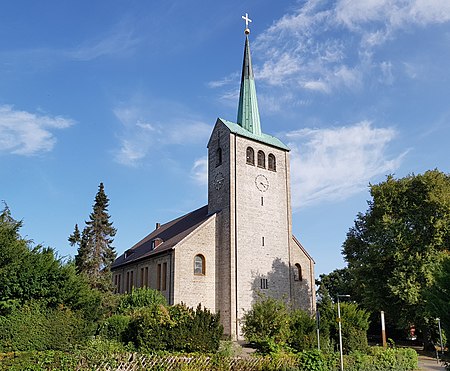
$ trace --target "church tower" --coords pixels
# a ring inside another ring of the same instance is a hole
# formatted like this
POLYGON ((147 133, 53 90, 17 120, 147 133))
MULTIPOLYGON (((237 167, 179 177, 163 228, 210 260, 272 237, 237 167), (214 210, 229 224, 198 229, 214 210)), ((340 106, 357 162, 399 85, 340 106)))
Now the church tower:
POLYGON ((278 139, 262 132, 250 52, 248 22, 252 22, 247 15, 242 18, 246 21, 244 53, 237 118, 237 124, 221 119, 217 120, 208 144, 208 213, 216 213, 216 294, 216 308, 220 310, 225 332, 233 338, 241 338, 239 321, 261 294, 295 302, 295 266, 291 260, 293 246, 290 184, 289 148, 278 139))

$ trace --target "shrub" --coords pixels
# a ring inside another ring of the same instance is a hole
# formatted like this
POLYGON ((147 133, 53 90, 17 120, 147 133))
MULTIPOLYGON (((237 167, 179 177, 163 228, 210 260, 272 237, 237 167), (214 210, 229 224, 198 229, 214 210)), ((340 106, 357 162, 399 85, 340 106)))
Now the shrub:
MULTIPOLYGON (((340 303, 341 312, 343 349, 345 354, 355 351, 366 351, 368 346, 367 339, 367 332, 369 325, 369 313, 363 309, 359 308, 357 304, 351 303, 340 303)), ((336 320, 337 314, 337 309, 336 305, 330 302, 323 303, 319 306, 320 320, 320 337, 321 347, 331 352, 339 342, 338 323, 336 320)))
POLYGON ((205 353, 216 352, 219 348, 220 343, 223 333, 223 327, 220 323, 220 319, 219 314, 214 314, 206 309, 202 309, 200 303, 195 311, 183 305, 177 305, 170 308, 171 319, 176 323, 171 329, 170 344, 170 349, 187 352, 200 352, 205 353))
POLYGON ((101 338, 94 338, 87 341, 87 342, 77 349, 75 353, 77 358, 81 363, 83 367, 79 367, 76 369, 86 369, 85 365, 98 365, 103 362, 106 362, 112 366, 116 360, 125 359, 129 358, 127 351, 123 344, 117 341, 101 338))
POLYGON ((315 332, 316 332, 316 322, 314 318, 309 314, 302 310, 298 309, 290 312, 290 331, 289 336, 288 343, 291 348, 296 351, 301 351, 313 348, 316 346, 316 342, 317 340, 315 332))
POLYGON ((366 354, 358 351, 344 357, 345 370, 350 371, 373 371, 390 370, 399 371, 416 370, 418 367, 418 358, 417 354, 413 349, 405 348, 389 348, 385 349, 380 347, 371 347, 366 354))
POLYGON ((75 355, 66 353, 61 351, 49 351, 41 352, 34 351, 30 352, 17 352, 0 355, 0 370, 17 371, 21 371, 25 370, 30 371, 34 370, 38 371, 47 370, 76 370, 79 360, 75 355))
POLYGON ((317 350, 311 350, 307 351, 304 351, 298 354, 298 362, 300 371, 327 371, 337 369, 339 362, 337 354, 331 353, 323 353, 317 350))
POLYGON ((88 334, 83 317, 79 313, 63 307, 59 307, 55 309, 46 308, 42 303, 36 302, 30 302, 20 308, 14 309, 9 315, 0 317, 0 351, 16 351, 45 350, 65 350, 69 349, 85 340, 88 334))
POLYGON ((243 322, 242 331, 247 341, 253 344, 257 347, 258 351, 264 354, 278 351, 285 345, 289 335, 289 314, 287 306, 283 301, 268 297, 261 297, 243 317, 243 322))
POLYGON ((117 311, 118 314, 127 314, 133 310, 148 307, 162 305, 167 305, 167 302, 164 296, 158 291, 153 289, 147 288, 134 288, 131 293, 125 294, 120 297, 118 306, 117 311))
POLYGON ((168 350, 169 337, 169 328, 175 324, 171 322, 168 310, 164 305, 155 305, 150 307, 138 309, 133 314, 129 324, 129 340, 132 341, 136 348, 144 352, 149 353, 161 350, 168 350))
POLYGON ((347 353, 358 350, 363 352, 367 350, 368 346, 367 337, 367 331, 369 327, 369 318, 370 314, 364 310, 359 308, 357 304, 351 303, 341 303, 342 332, 343 344, 343 350, 347 353))
MULTIPOLYGON (((116 369, 120 365, 124 368, 130 369, 134 367, 144 370, 145 360, 148 368, 151 360, 151 370, 162 370, 171 369, 192 370, 207 369, 211 370, 248 369, 266 371, 339 371, 339 353, 325 353, 315 350, 304 351, 294 354, 280 352, 264 356, 256 355, 250 358, 236 360, 225 356, 216 354, 205 358, 205 355, 193 354, 188 357, 184 357, 169 355, 155 355, 151 356, 126 352, 122 345, 114 341, 109 341, 102 339, 93 339, 70 354, 59 351, 23 352, 0 354, 0 370, 55 370, 116 369), (174 358, 181 362, 174 363, 174 358), (209 364, 204 362, 208 358, 209 364)), ((345 371, 411 371, 417 369, 417 353, 411 349, 392 349, 372 348, 367 355, 357 351, 344 357, 345 371)))
POLYGON ((223 334, 223 328, 220 323, 218 314, 214 314, 206 309, 202 309, 200 305, 194 310, 181 304, 170 307, 162 305, 156 305, 149 308, 144 308, 136 311, 133 315, 129 325, 129 338, 138 349, 144 352, 153 352, 161 350, 167 350, 185 352, 201 352, 205 353, 218 351, 220 340, 223 334))
POLYGON ((117 314, 113 315, 103 322, 100 331, 100 335, 108 339, 114 340, 125 343, 128 342, 128 338, 129 326, 131 318, 130 316, 117 314))

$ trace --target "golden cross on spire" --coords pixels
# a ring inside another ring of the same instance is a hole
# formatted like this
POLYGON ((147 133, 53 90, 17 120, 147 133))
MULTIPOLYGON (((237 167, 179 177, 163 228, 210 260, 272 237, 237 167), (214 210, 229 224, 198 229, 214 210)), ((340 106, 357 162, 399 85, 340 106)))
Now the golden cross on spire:
POLYGON ((246 27, 244 31, 247 36, 250 32, 250 29, 248 28, 249 22, 253 22, 252 21, 248 16, 248 13, 246 13, 244 17, 243 15, 242 18, 244 21, 245 19, 246 27))

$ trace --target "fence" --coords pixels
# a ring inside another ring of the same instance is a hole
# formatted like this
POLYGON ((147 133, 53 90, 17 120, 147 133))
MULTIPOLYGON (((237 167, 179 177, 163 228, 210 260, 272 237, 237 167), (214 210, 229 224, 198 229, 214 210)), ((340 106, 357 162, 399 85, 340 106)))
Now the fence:
MULTIPOLYGON (((237 357, 233 358, 197 356, 164 356, 158 355, 144 356, 132 354, 128 360, 111 360, 107 362, 103 362, 94 368, 97 371, 121 371, 162 370, 208 370, 253 371, 269 369, 280 369, 295 365, 292 360, 282 359, 276 361, 272 359, 260 357, 256 358, 243 358, 237 357)), ((87 365, 79 364, 79 370, 83 369, 87 365)))

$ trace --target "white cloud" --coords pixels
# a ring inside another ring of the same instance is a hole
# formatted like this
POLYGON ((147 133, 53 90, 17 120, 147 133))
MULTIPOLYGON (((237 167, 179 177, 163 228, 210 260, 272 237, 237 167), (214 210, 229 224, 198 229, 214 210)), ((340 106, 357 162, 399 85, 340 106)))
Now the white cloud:
POLYGON ((363 1, 357 0, 338 0, 335 8, 336 18, 350 28, 358 28, 368 23, 375 22, 380 22, 393 29, 406 27, 411 24, 415 24, 423 26, 430 24, 442 23, 450 20, 450 2, 446 0, 412 0, 408 1, 402 0, 367 0, 363 1))
POLYGON ((121 57, 130 55, 142 40, 137 36, 132 26, 124 22, 121 24, 117 24, 110 30, 100 35, 81 41, 79 45, 72 47, 61 48, 45 46, 38 46, 30 48, 10 50, 0 50, 0 58, 3 62, 3 68, 7 68, 10 71, 17 68, 32 71, 50 68, 57 64, 67 60, 72 60, 82 62, 88 62, 103 57, 121 57))
POLYGON ((56 137, 52 134, 53 129, 62 129, 67 128, 74 124, 73 120, 58 116, 53 117, 45 115, 16 110, 10 105, 0 106, 0 152, 29 156, 38 154, 42 152, 47 152, 52 150, 56 142, 56 137))
POLYGON ((259 79, 264 80, 268 83, 272 85, 282 85, 290 76, 294 75, 299 72, 300 66, 298 62, 294 56, 284 53, 283 55, 279 56, 275 59, 270 59, 263 65, 262 69, 256 69, 255 74, 259 79))
POLYGON ((133 32, 122 28, 118 29, 116 28, 113 32, 99 39, 86 41, 77 47, 73 49, 63 52, 68 58, 81 61, 88 61, 99 58, 99 57, 115 55, 126 55, 139 43, 139 39, 134 36, 133 32))
POLYGON ((205 156, 195 160, 193 167, 192 165, 191 174, 191 178, 196 182, 201 185, 207 185, 208 177, 208 165, 207 156, 205 156))
MULTIPOLYGON (((255 76, 260 83, 276 87, 288 88, 292 91, 313 91, 325 94, 330 94, 342 90, 359 91, 365 83, 372 84, 376 83, 389 84, 395 81, 394 73, 402 70, 388 60, 380 65, 379 57, 386 43, 395 41, 399 34, 414 31, 419 28, 450 21, 450 0, 344 0, 309 0, 300 2, 298 7, 275 22, 251 43, 257 57, 254 61, 255 76), (264 61, 260 66, 255 60, 264 61)), ((223 79, 209 83, 209 87, 223 87, 235 82, 235 73, 223 79)), ((276 97, 279 91, 270 90, 276 97)))
POLYGON ((370 181, 375 177, 381 176, 394 171, 399 167, 404 154, 389 158, 387 151, 387 146, 396 136, 395 130, 391 128, 374 128, 370 122, 364 121, 351 126, 329 129, 306 129, 285 133, 286 140, 291 149, 292 204, 295 209, 320 202, 345 199, 358 192, 365 189, 370 181))
POLYGON ((306 81, 303 86, 307 89, 310 90, 317 91, 325 93, 327 93, 330 91, 330 87, 326 82, 322 81, 306 81))
POLYGON ((238 71, 237 71, 220 80, 208 82, 209 83, 207 85, 211 88, 218 88, 229 85, 230 84, 234 84, 238 82, 240 77, 240 75, 238 71))
POLYGON ((115 24, 109 29, 97 35, 94 35, 88 39, 84 40, 80 44, 73 48, 64 50, 62 53, 64 57, 75 60, 82 61, 89 61, 103 57, 120 56, 118 57, 126 56, 133 52, 136 46, 141 42, 143 38, 141 35, 137 36, 135 21, 125 16, 122 20, 115 24))
POLYGON ((138 98, 138 101, 126 105, 122 105, 114 109, 113 112, 121 124, 120 131, 118 135, 120 146, 116 151, 115 156, 116 161, 127 166, 137 166, 152 153, 172 145, 188 145, 200 143, 204 143, 210 134, 211 126, 188 115, 184 117, 174 117, 168 118, 163 122, 155 118, 158 112, 177 112, 182 113, 183 109, 173 103, 170 108, 161 109, 168 102, 153 102, 153 105, 148 104, 142 105, 138 98))
POLYGON ((164 137, 164 140, 168 145, 173 144, 186 144, 201 143, 205 141, 211 133, 212 127, 206 123, 190 119, 186 119, 171 123, 170 128, 168 135, 164 137))

